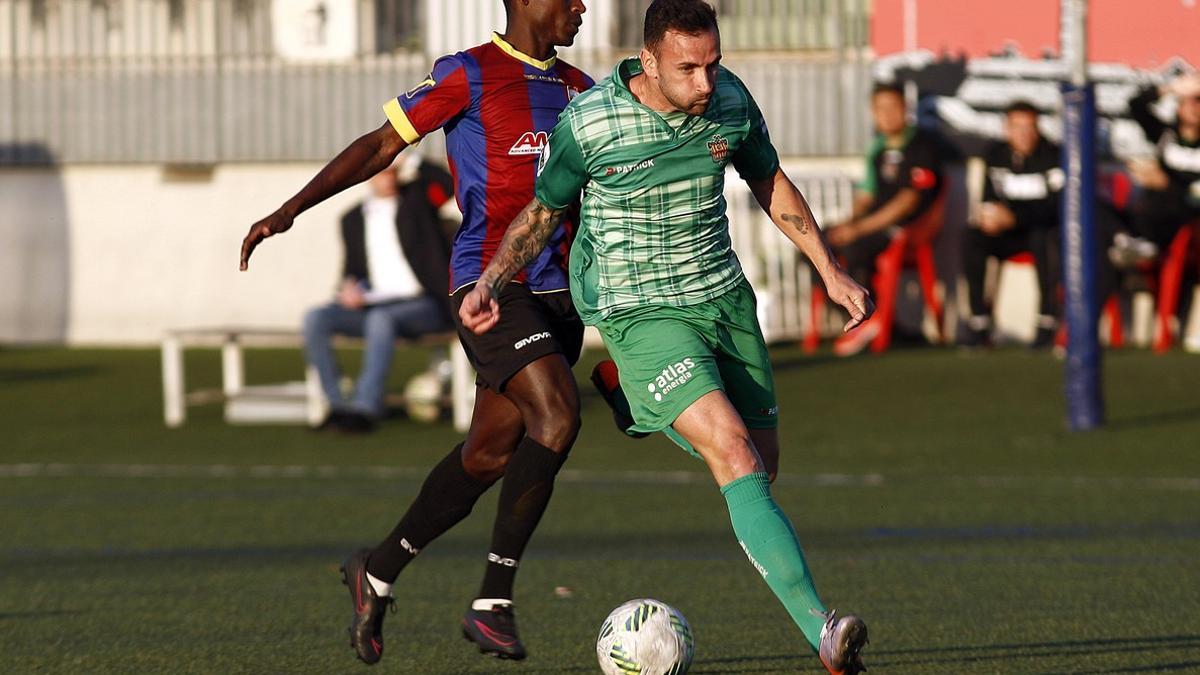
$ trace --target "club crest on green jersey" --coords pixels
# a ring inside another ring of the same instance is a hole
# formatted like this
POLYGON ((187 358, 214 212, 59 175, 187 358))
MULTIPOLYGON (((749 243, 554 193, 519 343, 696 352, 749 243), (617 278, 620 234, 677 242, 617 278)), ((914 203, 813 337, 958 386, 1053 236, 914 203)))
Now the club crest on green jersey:
POLYGON ((725 161, 728 155, 729 149, 729 145, 726 138, 719 134, 715 134, 707 143, 708 149, 713 162, 717 163, 721 163, 725 161))

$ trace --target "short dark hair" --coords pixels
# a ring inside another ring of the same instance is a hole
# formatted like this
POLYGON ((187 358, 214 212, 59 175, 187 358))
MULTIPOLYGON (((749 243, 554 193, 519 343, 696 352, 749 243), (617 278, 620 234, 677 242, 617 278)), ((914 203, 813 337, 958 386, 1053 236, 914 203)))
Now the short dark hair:
POLYGON ((654 0, 647 9, 645 16, 644 31, 644 43, 647 49, 654 50, 669 30, 689 35, 694 35, 718 29, 716 12, 712 6, 702 0, 654 0))
POLYGON ((897 83, 881 82, 876 82, 872 88, 871 95, 872 99, 881 94, 893 94, 898 96, 902 99, 905 99, 905 93, 901 85, 897 83))
POLYGON ((1025 100, 1017 100, 1010 103, 1005 109, 1005 114, 1008 115, 1014 113, 1028 113, 1036 116, 1040 114, 1040 112, 1038 108, 1030 102, 1025 100))

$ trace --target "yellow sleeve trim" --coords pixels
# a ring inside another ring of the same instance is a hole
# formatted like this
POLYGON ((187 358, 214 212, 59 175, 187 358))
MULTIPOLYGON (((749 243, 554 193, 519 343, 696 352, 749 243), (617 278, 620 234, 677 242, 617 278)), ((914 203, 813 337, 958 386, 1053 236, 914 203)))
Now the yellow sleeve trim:
POLYGON ((401 107, 397 99, 392 99, 382 107, 388 119, 404 141, 410 145, 415 143, 420 140, 421 136, 416 130, 401 107))

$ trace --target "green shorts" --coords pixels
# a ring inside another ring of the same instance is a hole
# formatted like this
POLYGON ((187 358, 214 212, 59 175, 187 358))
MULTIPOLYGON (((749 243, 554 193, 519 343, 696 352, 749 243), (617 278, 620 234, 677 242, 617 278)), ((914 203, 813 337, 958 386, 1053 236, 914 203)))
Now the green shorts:
POLYGON ((755 294, 744 279, 739 285, 713 300, 699 305, 681 307, 658 305, 620 310, 601 320, 596 326, 619 370, 621 386, 629 402, 634 425, 630 431, 651 433, 666 429, 689 406, 708 392, 722 389, 749 429, 767 429, 776 428, 778 413, 774 385, 767 349, 757 321, 755 294))

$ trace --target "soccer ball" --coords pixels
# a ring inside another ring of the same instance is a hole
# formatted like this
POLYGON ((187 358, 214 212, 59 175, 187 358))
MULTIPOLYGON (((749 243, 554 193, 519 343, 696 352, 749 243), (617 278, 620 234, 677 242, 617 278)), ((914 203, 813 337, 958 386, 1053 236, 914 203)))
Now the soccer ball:
POLYGON ((694 642, 689 624, 680 612, 667 604, 653 599, 635 599, 627 602, 614 609, 602 624, 596 646, 599 663, 605 675, 681 675, 689 669, 694 655, 694 642))
POLYGON ((410 419, 426 423, 435 421, 440 417, 443 392, 443 387, 437 373, 424 372, 416 375, 409 379, 404 388, 404 405, 406 412, 410 419))

